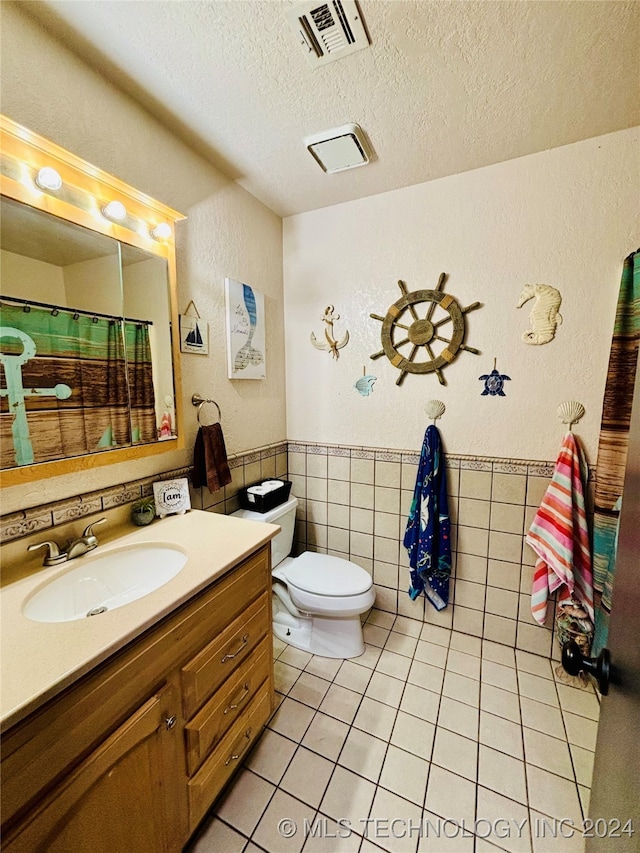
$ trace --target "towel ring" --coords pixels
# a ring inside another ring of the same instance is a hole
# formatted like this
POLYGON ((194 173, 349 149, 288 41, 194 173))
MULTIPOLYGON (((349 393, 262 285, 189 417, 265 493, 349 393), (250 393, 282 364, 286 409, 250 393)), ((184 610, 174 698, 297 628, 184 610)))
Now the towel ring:
POLYGON ((218 422, 221 422, 221 411, 219 406, 215 400, 204 398, 197 394, 193 394, 192 399, 192 405, 197 406, 197 420, 200 425, 204 426, 201 419, 202 408, 207 404, 211 404, 216 407, 218 414, 218 422))

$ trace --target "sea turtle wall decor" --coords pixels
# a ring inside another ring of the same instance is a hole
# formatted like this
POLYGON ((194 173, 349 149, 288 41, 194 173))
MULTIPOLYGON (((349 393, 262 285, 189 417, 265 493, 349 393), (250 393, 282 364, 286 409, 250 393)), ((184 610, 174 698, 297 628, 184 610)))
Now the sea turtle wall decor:
POLYGON ((481 396, 506 396, 503 389, 504 381, 510 381, 511 377, 507 375, 501 374, 496 370, 496 363, 497 359, 494 358, 494 364, 493 369, 490 374, 480 375, 479 380, 484 382, 484 389, 481 393, 481 396))
POLYGON ((324 314, 321 318, 326 325, 324 333, 326 341, 318 341, 312 331, 310 338, 312 345, 318 349, 331 352, 334 359, 339 359, 339 350, 345 346, 349 340, 349 332, 346 330, 344 336, 339 340, 333 337, 334 334, 333 329, 334 322, 340 319, 340 315, 334 313, 334 305, 329 305, 325 310, 324 314))
POLYGON ((396 384, 401 385, 407 373, 421 374, 435 372, 441 385, 446 384, 442 369, 453 361, 461 349, 479 355, 478 350, 464 344, 466 329, 465 314, 482 306, 479 301, 463 308, 453 296, 443 293, 442 289, 447 277, 447 273, 441 273, 435 290, 420 290, 409 293, 404 281, 397 281, 403 296, 388 309, 386 316, 370 313, 371 317, 382 322, 381 339, 383 350, 370 356, 374 360, 386 355, 393 365, 401 371, 396 384), (450 322, 453 327, 451 338, 442 337, 439 328, 450 322), (429 303, 425 316, 420 318, 416 307, 421 303, 429 303), (437 356, 433 348, 436 341, 442 342, 446 345, 437 356), (447 315, 434 320, 436 308, 447 315), (416 360, 421 351, 427 355, 427 360, 416 360), (409 324, 400 322, 406 311, 408 315, 409 324), (405 330, 407 334, 401 340, 397 329, 405 330), (412 345, 406 356, 401 348, 412 345))

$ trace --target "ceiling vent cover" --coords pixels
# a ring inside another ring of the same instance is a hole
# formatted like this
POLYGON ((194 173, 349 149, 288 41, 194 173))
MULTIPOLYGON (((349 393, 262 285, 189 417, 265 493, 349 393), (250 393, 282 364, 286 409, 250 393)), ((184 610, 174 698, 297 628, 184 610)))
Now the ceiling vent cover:
POLYGON ((304 0, 298 3, 286 12, 288 21, 294 33, 305 51, 309 63, 313 66, 323 65, 370 46, 359 10, 354 0, 330 0, 324 4, 321 0, 304 0))
POLYGON ((359 125, 350 123, 328 131, 314 134, 305 138, 304 142, 307 148, 324 172, 339 172, 369 163, 370 159, 370 152, 363 132, 359 125))

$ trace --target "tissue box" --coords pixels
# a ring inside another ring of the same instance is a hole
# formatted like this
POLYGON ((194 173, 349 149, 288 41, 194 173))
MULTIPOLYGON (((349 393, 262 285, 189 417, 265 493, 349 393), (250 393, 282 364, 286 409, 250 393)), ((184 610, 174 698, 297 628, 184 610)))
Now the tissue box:
POLYGON ((241 508, 261 513, 267 512, 288 500, 291 488, 291 481, 267 479, 244 488, 239 491, 239 500, 241 508))

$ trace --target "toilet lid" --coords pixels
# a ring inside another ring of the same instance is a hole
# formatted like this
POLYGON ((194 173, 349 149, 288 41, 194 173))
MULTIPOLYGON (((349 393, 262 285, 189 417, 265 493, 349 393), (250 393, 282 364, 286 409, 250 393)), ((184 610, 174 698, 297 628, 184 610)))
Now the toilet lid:
POLYGON ((300 590, 321 595, 356 595, 367 591, 371 588, 372 582, 370 575, 361 567, 345 559, 312 552, 306 552, 292 560, 285 570, 287 581, 300 590))

